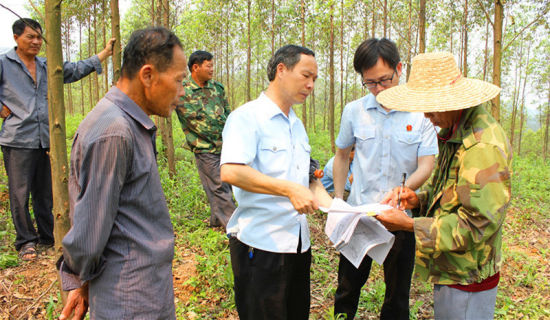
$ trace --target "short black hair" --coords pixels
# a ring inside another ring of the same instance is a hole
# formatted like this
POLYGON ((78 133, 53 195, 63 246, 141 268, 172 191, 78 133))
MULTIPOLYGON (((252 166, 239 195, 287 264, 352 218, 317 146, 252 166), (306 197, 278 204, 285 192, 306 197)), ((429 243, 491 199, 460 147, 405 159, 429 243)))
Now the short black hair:
POLYGON ((192 66, 197 63, 200 67, 204 61, 210 61, 213 59, 213 55, 210 53, 206 51, 199 50, 192 53, 189 58, 188 65, 189 71, 192 71, 192 66))
POLYGON ((180 40, 174 33, 163 27, 149 27, 149 28, 137 30, 132 33, 123 53, 122 76, 128 78, 133 78, 142 66, 148 63, 152 64, 161 72, 166 70, 172 62, 173 56, 173 50, 176 46, 182 48, 180 40))
POLYGON ((267 67, 267 75, 270 82, 274 80, 276 75, 277 70, 277 66, 282 62, 286 67, 286 68, 291 70, 300 60, 302 54, 311 56, 315 57, 315 53, 311 50, 307 48, 301 46, 293 45, 285 45, 276 51, 272 58, 270 60, 267 67))
POLYGON ((400 56, 396 44, 392 41, 386 38, 376 39, 378 38, 371 38, 361 43, 356 50, 353 63, 355 71, 360 74, 376 65, 380 57, 390 68, 395 69, 400 61, 400 56))
POLYGON ((42 28, 40 24, 36 21, 32 19, 28 18, 20 18, 13 23, 12 28, 13 34, 16 35, 20 36, 24 31, 26 27, 30 27, 35 30, 40 30, 40 33, 42 33, 42 28))

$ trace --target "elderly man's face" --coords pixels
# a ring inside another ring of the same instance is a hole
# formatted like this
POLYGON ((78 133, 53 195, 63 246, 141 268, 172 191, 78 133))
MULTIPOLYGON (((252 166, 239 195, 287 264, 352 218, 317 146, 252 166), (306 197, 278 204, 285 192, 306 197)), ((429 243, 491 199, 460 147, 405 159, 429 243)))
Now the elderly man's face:
POLYGON ((17 51, 27 56, 35 56, 39 54, 43 41, 40 33, 27 26, 26 27, 21 35, 14 35, 14 39, 17 44, 17 51))
POLYGON ((161 72, 156 69, 153 71, 152 82, 147 94, 149 100, 147 113, 164 117, 168 117, 175 108, 181 96, 183 96, 184 92, 182 83, 187 74, 186 62, 186 58, 183 51, 180 47, 176 46, 173 53, 172 64, 165 70, 161 72))
POLYGON ((454 124, 458 122, 460 115, 461 110, 455 110, 453 111, 424 113, 425 117, 429 119, 432 122, 434 126, 438 126, 441 128, 451 128, 454 124))

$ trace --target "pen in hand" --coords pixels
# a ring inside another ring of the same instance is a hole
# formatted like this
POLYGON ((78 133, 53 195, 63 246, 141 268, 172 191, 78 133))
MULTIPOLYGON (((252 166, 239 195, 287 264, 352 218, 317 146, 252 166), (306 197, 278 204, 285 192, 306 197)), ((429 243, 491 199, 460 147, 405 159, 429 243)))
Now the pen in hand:
POLYGON ((401 206, 401 194, 405 185, 406 178, 407 174, 405 173, 403 173, 402 180, 402 182, 400 190, 398 194, 398 199, 397 208, 400 208, 401 206))

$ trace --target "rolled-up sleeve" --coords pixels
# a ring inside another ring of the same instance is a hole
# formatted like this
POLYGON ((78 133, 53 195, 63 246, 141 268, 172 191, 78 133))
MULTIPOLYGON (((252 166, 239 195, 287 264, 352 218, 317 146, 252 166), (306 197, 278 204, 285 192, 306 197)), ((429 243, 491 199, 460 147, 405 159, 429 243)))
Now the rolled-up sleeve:
POLYGON ((103 269, 105 261, 103 254, 104 249, 109 239, 118 209, 120 196, 128 170, 131 166, 132 144, 129 137, 115 136, 103 137, 86 146, 77 146, 77 135, 73 152, 79 152, 80 163, 72 163, 72 170, 78 170, 74 176, 79 178, 70 182, 77 184, 78 192, 75 193, 72 226, 63 240, 64 262, 67 268, 79 276, 82 283, 93 279, 99 276, 103 269))

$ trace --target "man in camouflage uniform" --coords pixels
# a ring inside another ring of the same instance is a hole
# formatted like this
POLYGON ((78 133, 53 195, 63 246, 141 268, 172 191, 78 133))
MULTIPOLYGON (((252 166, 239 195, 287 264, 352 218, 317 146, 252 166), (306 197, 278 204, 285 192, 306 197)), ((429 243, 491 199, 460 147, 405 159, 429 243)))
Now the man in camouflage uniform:
POLYGON ((213 80, 213 56, 207 51, 196 51, 190 55, 188 65, 192 76, 183 83, 185 93, 177 107, 176 111, 186 137, 186 142, 190 149, 195 155, 196 164, 203 187, 209 200, 211 211, 210 226, 214 227, 225 226, 236 207, 232 195, 231 186, 220 179, 220 157, 222 146, 222 132, 227 118, 230 112, 230 108, 225 96, 224 88, 222 84, 213 80))
POLYGON ((377 100, 390 108, 407 111, 422 111, 433 124, 442 128, 439 134, 439 157, 432 181, 417 194, 408 188, 401 192, 398 187, 382 201, 397 206, 400 193, 400 209, 415 209, 415 218, 409 218, 399 209, 392 209, 377 217, 389 230, 414 230, 416 241, 416 272, 422 280, 428 280, 434 283, 434 311, 436 319, 493 319, 501 259, 502 225, 511 195, 510 169, 511 165, 511 150, 503 129, 481 104, 497 96, 501 89, 484 81, 462 78, 451 53, 432 53, 417 56, 413 61, 411 75, 408 84, 384 91, 377 100))

